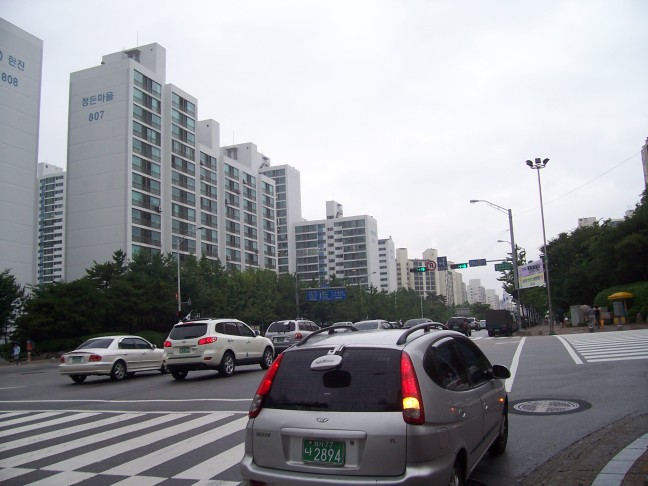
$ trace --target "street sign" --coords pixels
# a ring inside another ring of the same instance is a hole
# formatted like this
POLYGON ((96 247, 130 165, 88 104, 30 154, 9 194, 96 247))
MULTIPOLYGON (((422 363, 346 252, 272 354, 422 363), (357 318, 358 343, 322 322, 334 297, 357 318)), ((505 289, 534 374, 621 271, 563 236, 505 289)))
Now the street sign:
POLYGON ((326 288, 310 289, 306 290, 306 300, 310 302, 323 301, 329 301, 346 300, 346 289, 340 287, 338 288, 326 288))
POLYGON ((479 266, 486 266, 487 264, 486 259, 476 259, 474 260, 469 260, 469 262, 468 262, 470 267, 479 266))
POLYGON ((437 263, 432 260, 428 260, 427 262, 426 260, 426 267, 428 271, 435 271, 437 267, 437 263))
POLYGON ((437 257, 437 267, 439 271, 446 271, 448 270, 447 261, 447 256, 437 257))
POLYGON ((495 264, 495 270, 498 271, 512 270, 513 267, 511 263, 509 262, 502 262, 504 263, 499 263, 495 264))

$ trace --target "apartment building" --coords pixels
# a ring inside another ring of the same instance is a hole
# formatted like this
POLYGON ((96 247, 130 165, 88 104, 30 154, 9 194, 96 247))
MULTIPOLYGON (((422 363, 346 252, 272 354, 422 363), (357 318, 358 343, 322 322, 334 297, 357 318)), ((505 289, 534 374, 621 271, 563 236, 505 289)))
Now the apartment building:
POLYGON ((259 160, 263 158, 252 145, 220 148, 220 125, 212 119, 198 120, 199 103, 197 98, 166 81, 166 50, 155 43, 102 56, 100 65, 71 74, 70 86, 67 181, 66 280, 81 278, 94 262, 110 261, 114 252, 121 249, 130 257, 138 252, 161 253, 177 253, 181 259, 190 254, 219 260, 229 269, 266 268, 276 270, 275 181, 259 173, 259 160))
POLYGON ((300 174, 298 170, 288 165, 279 165, 270 167, 267 163, 259 168, 260 173, 275 180, 276 200, 277 248, 277 269, 279 273, 295 273, 295 235, 293 229, 295 224, 303 221, 301 209, 301 183, 300 174))
POLYGON ((470 279, 467 288, 467 300, 469 304, 486 303, 486 289, 481 285, 481 281, 478 279, 470 279))
POLYGON ((377 223, 373 217, 367 215, 344 217, 343 206, 335 201, 326 201, 326 219, 296 223, 294 227, 296 267, 297 278, 302 282, 318 286, 325 285, 333 278, 350 285, 356 285, 364 287, 372 286, 378 288, 380 287, 377 223))
POLYGON ((0 216, 0 271, 9 270, 19 285, 33 284, 36 280, 35 264, 36 248, 36 221, 37 193, 36 189, 38 154, 43 45, 41 40, 0 17, 0 110, 3 114, 0 118, 0 216))
POLYGON ((36 260, 37 264, 37 284, 46 284, 64 279, 65 259, 64 249, 65 237, 65 172, 63 168, 45 163, 39 163, 37 170, 39 192, 38 211, 38 243, 36 260))
POLYGON ((397 291, 397 268, 395 246, 391 237, 384 239, 378 239, 379 253, 379 269, 380 285, 379 290, 390 293, 397 291))

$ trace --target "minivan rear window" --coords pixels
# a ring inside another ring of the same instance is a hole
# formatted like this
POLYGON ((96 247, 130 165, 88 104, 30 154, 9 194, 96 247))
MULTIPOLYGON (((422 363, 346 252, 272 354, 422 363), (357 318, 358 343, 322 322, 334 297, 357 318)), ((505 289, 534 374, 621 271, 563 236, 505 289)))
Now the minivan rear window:
POLYGON ((286 409, 291 410, 375 412, 400 411, 400 351, 395 349, 353 348, 348 347, 343 350, 341 364, 337 369, 322 371, 312 371, 309 366, 315 359, 326 354, 329 350, 325 348, 297 350, 285 354, 264 403, 264 408, 286 409))
POLYGON ((169 339, 188 339, 195 338, 203 336, 207 333, 207 323, 191 323, 189 324, 183 324, 174 326, 171 331, 169 335, 169 339))

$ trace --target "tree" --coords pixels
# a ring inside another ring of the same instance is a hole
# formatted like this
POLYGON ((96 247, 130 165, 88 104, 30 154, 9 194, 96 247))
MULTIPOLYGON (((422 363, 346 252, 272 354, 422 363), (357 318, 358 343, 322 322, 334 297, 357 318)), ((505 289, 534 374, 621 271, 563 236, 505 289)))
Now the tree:
POLYGON ((10 333, 16 319, 20 313, 25 299, 25 289, 18 284, 15 277, 11 274, 10 270, 6 269, 0 273, 0 316, 1 334, 4 339, 4 343, 7 344, 10 338, 10 333))

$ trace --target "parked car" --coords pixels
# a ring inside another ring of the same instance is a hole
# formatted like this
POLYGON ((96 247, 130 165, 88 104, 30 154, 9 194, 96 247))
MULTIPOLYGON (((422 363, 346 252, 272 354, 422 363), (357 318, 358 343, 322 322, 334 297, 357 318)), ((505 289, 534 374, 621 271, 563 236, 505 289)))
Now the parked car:
POLYGON ((295 319, 291 320, 286 320, 276 321, 270 324, 265 334, 266 337, 272 340, 275 350, 275 355, 279 354, 289 347, 300 341, 304 337, 311 333, 320 329, 320 326, 309 320, 303 319, 295 319))
POLYGON ((464 336, 429 323, 390 332, 337 332, 329 328, 314 333, 280 355, 261 381, 250 408, 241 471, 244 485, 277 485, 298 486, 343 484, 366 485, 463 485, 486 452, 497 455, 505 450, 508 436, 508 399, 503 380, 511 376, 506 366, 493 365, 476 345, 464 336))
POLYGON ((120 381, 137 372, 150 371, 158 371, 163 373, 167 371, 163 363, 164 352, 148 341, 138 336, 126 335, 113 335, 94 338, 87 340, 74 350, 66 353, 60 357, 59 372, 63 375, 69 376, 75 383, 82 383, 91 375, 108 376, 114 381, 120 381))
POLYGON ((236 366, 247 364, 258 364, 264 369, 268 369, 274 358, 274 348, 270 339, 261 336, 242 321, 234 319, 217 319, 207 318, 178 323, 174 325, 167 339, 164 343, 165 365, 175 380, 184 380, 187 376, 189 371, 198 370, 217 370, 221 376, 228 377, 234 374, 236 366))
POLYGON ((410 328, 414 326, 419 324, 432 322, 432 320, 428 318, 415 318, 406 320, 402 327, 404 328, 410 328))
POLYGON ((450 317, 447 322, 446 325, 450 330, 454 330, 462 333, 467 336, 471 336, 471 329, 468 323, 467 318, 459 316, 460 317, 450 317))
POLYGON ((361 331, 370 330, 393 329, 394 328, 388 321, 379 319, 375 319, 373 320, 369 320, 359 321, 353 324, 355 328, 361 331))

